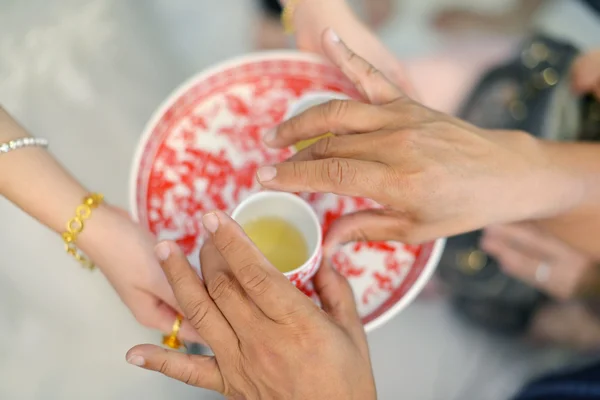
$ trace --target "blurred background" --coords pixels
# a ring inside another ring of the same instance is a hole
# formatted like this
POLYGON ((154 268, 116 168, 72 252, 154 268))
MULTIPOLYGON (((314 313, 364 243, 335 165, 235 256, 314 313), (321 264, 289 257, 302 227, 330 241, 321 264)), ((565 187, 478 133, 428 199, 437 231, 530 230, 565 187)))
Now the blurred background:
MULTIPOLYGON (((257 0, 53 0, 0 0, 0 103, 33 133, 50 139, 51 151, 88 187, 101 189, 112 202, 127 209, 129 171, 134 149, 148 118, 165 97, 185 79, 214 63, 261 48, 276 48, 288 44, 275 21, 262 13, 257 0)), ((0 198, 0 399, 215 399, 219 397, 125 364, 124 354, 133 344, 160 342, 160 334, 146 330, 135 322, 106 281, 98 274, 86 273, 65 255, 60 239, 0 198)), ((506 400, 529 378, 561 365, 577 362, 591 354, 600 334, 595 321, 585 320, 590 329, 585 341, 540 340, 526 331, 506 336, 465 319, 445 294, 442 284, 433 284, 417 301, 388 324, 369 336, 380 399, 457 399, 506 400)), ((600 47, 600 19, 577 0, 520 1, 515 0, 370 0, 354 2, 358 12, 376 28, 386 44, 406 62, 425 104, 454 113, 487 67, 508 58, 528 32, 541 30, 573 43, 582 50, 600 47)), ((573 317, 573 328, 581 320, 573 317)))

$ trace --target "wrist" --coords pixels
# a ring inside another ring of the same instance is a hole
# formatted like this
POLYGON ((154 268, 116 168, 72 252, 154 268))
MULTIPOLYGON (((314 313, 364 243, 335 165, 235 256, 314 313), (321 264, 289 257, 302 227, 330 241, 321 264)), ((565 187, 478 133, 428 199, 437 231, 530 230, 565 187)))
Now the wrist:
POLYGON ((576 209, 586 208, 588 206, 597 207, 600 202, 600 145, 585 143, 570 143, 546 141, 539 140, 540 146, 548 162, 548 169, 554 171, 556 175, 563 178, 557 181, 554 186, 562 185, 562 195, 556 201, 562 201, 563 207, 549 217, 555 217, 576 209))
POLYGON ((542 140, 522 131, 486 131, 482 134, 514 154, 509 158, 499 162, 505 165, 499 168, 504 169, 502 183, 503 203, 510 206, 496 208, 492 213, 497 213, 494 219, 496 224, 517 221, 551 218, 564 213, 576 206, 581 200, 583 191, 581 177, 565 168, 557 155, 562 153, 562 149, 556 148, 553 142, 542 140))
POLYGON ((99 258, 106 252, 109 247, 113 245, 117 235, 124 233, 118 228, 123 226, 120 222, 124 217, 119 213, 117 209, 108 204, 102 203, 97 209, 93 210, 91 217, 86 222, 85 228, 81 233, 76 244, 94 263, 98 263, 100 268, 103 264, 99 258))
POLYGON ((536 164, 538 178, 530 184, 535 199, 540 205, 539 210, 532 212, 532 217, 537 219, 544 218, 552 218, 563 214, 576 207, 583 201, 585 188, 585 183, 581 175, 572 170, 563 159, 564 149, 563 144, 534 138, 535 144, 534 156, 538 161, 536 164))

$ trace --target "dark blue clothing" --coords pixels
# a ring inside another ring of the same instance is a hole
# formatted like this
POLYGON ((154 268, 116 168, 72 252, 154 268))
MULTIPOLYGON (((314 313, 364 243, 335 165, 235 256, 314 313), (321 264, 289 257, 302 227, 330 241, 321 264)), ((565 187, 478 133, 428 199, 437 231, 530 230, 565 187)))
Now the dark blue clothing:
POLYGON ((514 400, 596 400, 600 399, 600 364, 596 363, 585 367, 554 373, 529 383, 514 400))
POLYGON ((582 1, 584 3, 594 11, 599 14, 600 14, 600 0, 579 0, 582 1))

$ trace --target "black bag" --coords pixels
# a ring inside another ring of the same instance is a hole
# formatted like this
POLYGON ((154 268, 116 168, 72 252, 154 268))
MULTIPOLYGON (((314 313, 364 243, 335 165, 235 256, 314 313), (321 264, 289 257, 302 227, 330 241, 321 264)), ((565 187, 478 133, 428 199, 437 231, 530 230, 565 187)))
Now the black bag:
MULTIPOLYGON (((570 67, 579 53, 575 47, 542 35, 536 35, 523 44, 515 58, 485 74, 459 113, 460 117, 482 128, 495 129, 522 130, 544 139, 569 141, 578 140, 598 140, 600 135, 600 104, 591 97, 577 98, 570 91, 570 67)), ((533 288, 504 274, 495 260, 480 250, 478 244, 482 231, 476 231, 447 239, 448 240, 436 274, 447 288, 457 310, 470 321, 496 332, 516 334, 521 333, 526 329, 533 314, 547 299, 545 295, 533 288)))

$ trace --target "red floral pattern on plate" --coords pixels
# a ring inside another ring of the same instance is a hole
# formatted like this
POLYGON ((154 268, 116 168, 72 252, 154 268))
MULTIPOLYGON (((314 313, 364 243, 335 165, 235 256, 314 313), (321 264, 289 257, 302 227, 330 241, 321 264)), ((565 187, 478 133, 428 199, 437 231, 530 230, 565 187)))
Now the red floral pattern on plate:
MULTIPOLYGON (((260 189, 254 177, 258 166, 279 162, 290 156, 291 150, 273 151, 263 146, 262 135, 281 122, 289 106, 303 94, 316 91, 334 91, 357 97, 358 93, 337 69, 313 57, 288 52, 279 54, 267 53, 232 62, 200 75, 182 88, 159 112, 147 129, 134 164, 134 198, 132 206, 139 221, 160 237, 176 240, 196 267, 203 234, 201 219, 202 214, 215 208, 231 212, 244 197, 260 189)), ((408 294, 420 277, 431 273, 429 262, 435 243, 413 246, 390 243, 359 243, 346 246, 333 258, 334 266, 348 278, 354 289, 360 314, 367 327, 390 312, 399 301, 408 294)), ((344 214, 378 205, 367 199, 342 197, 330 194, 303 194, 303 198, 313 205, 326 231, 333 220, 344 214)), ((309 295, 314 296, 311 284, 302 289, 309 295)))

